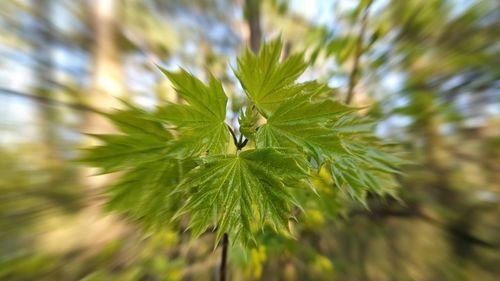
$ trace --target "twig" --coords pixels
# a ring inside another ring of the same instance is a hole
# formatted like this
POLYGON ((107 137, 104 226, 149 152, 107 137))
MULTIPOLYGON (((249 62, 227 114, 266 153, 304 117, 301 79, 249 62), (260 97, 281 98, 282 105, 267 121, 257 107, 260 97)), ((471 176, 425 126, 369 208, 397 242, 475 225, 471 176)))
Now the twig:
POLYGON ((230 125, 226 123, 226 127, 227 127, 233 139, 234 145, 236 146, 237 150, 240 150, 247 145, 248 141, 249 140, 245 138, 243 141, 243 136, 240 132, 239 140, 236 136, 236 134, 234 130, 230 125))
POLYGON ((234 131, 230 125, 228 124, 226 124, 227 127, 233 139, 233 141, 236 147, 238 147, 238 141, 234 131))
POLYGON ((227 261, 228 240, 228 234, 224 232, 223 237, 221 242, 222 250, 221 258, 220 271, 219 281, 226 281, 227 261))

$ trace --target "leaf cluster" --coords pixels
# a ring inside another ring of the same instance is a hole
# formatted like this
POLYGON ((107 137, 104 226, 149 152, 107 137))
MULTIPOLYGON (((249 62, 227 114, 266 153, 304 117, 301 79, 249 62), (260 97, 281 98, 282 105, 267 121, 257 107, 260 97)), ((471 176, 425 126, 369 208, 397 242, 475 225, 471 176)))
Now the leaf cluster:
POLYGON ((246 49, 238 59, 235 73, 251 105, 241 112, 239 119, 239 130, 234 130, 226 121, 226 110, 228 99, 220 82, 211 75, 206 84, 185 70, 173 72, 160 68, 172 83, 182 102, 163 105, 153 112, 147 112, 128 103, 127 109, 104 115, 119 129, 120 134, 95 136, 102 140, 102 145, 88 149, 82 160, 101 169, 102 173, 122 171, 123 175, 107 189, 109 209, 121 212, 151 228, 159 228, 184 216, 189 219, 189 228, 195 237, 211 229, 217 232, 217 241, 227 232, 234 241, 247 245, 255 245, 255 233, 269 226, 279 233, 289 234, 288 221, 293 218, 292 208, 301 208, 300 198, 296 196, 298 190, 315 191, 313 180, 321 169, 328 171, 334 183, 333 189, 339 189, 363 203, 368 192, 392 194, 396 184, 392 176, 403 161, 381 150, 384 145, 373 136, 373 122, 356 114, 356 110, 333 99, 333 90, 323 84, 313 81, 298 83, 297 79, 308 68, 301 53, 281 60, 282 43, 277 39, 262 46, 258 55, 246 49))

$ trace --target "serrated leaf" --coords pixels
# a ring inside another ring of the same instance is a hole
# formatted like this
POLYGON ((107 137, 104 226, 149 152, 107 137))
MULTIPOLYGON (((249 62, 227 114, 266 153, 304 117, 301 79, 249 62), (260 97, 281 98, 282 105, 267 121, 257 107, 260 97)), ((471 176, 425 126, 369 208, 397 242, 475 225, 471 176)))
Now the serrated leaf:
POLYGON ((324 85, 315 82, 295 83, 297 76, 275 66, 267 68, 273 74, 268 76, 264 75, 268 79, 260 81, 247 77, 262 75, 258 67, 267 66, 266 62, 272 61, 278 65, 280 47, 279 42, 273 42, 267 49, 263 49, 258 55, 244 54, 238 65, 239 77, 247 94, 267 120, 263 126, 259 127, 256 136, 256 148, 275 147, 297 149, 315 160, 310 163, 318 169, 325 163, 329 164, 330 170, 337 186, 348 192, 353 197, 364 203, 365 194, 370 191, 381 194, 393 192, 393 185, 387 185, 387 178, 392 178, 391 174, 399 172, 396 167, 402 163, 391 157, 379 149, 378 140, 372 136, 375 123, 367 118, 361 117, 354 113, 355 109, 346 106, 330 98, 332 90, 324 85), (248 85, 248 81, 255 84, 248 85))
POLYGON ((255 135, 257 128, 257 124, 259 119, 259 115, 257 111, 253 107, 247 106, 249 107, 246 107, 245 111, 241 110, 240 113, 238 120, 240 126, 239 130, 241 134, 251 141, 255 140, 255 135))
POLYGON ((266 224, 270 224, 275 230, 286 232, 288 219, 290 215, 290 208, 295 201, 287 189, 297 185, 308 178, 307 164, 301 157, 294 154, 285 153, 272 148, 243 151, 238 155, 223 155, 211 156, 203 158, 203 164, 190 172, 178 190, 189 189, 189 198, 181 212, 188 212, 191 217, 191 228, 195 236, 199 235, 212 225, 216 227, 218 240, 224 233, 228 233, 233 240, 237 240, 246 245, 253 242, 252 225, 256 225, 260 230, 266 224))
POLYGON ((368 191, 381 195, 388 194, 394 195, 395 190, 398 185, 394 180, 392 174, 386 171, 378 169, 374 163, 367 162, 355 157, 348 157, 340 158, 340 157, 333 160, 331 166, 330 164, 333 179, 334 179, 336 185, 341 189, 347 191, 349 195, 361 202, 365 204, 365 198, 368 191))
POLYGON ((269 117, 266 124, 259 128, 257 135, 257 147, 283 147, 304 149, 307 154, 315 159, 318 163, 322 163, 332 154, 345 153, 346 151, 342 144, 337 132, 331 128, 325 126, 329 121, 334 120, 354 110, 340 103, 330 99, 322 99, 318 101, 313 100, 314 95, 308 95, 302 94, 286 101, 269 117))
POLYGON ((113 124, 118 129, 125 134, 148 138, 152 137, 158 140, 163 141, 172 137, 171 133, 168 130, 164 129, 161 123, 152 120, 152 114, 141 109, 129 103, 122 101, 122 103, 127 107, 123 110, 117 110, 112 113, 103 113, 113 124))
POLYGON ((379 139, 372 135, 376 123, 368 118, 354 115, 347 115, 329 124, 339 135, 342 139, 343 144, 350 153, 340 156, 335 154, 330 162, 330 166, 333 178, 337 186, 359 201, 364 202, 367 192, 373 192, 380 195, 387 194, 394 196, 397 185, 392 174, 400 174, 399 166, 410 163, 386 152, 387 148, 385 145, 381 144, 379 139))
POLYGON ((359 116, 354 114, 348 114, 350 115, 345 115, 332 121, 327 124, 327 127, 329 127, 336 131, 339 135, 348 136, 358 135, 363 134, 363 135, 373 133, 376 122, 368 118, 359 116))
POLYGON ((193 160, 178 160, 165 157, 160 159, 140 164, 129 170, 114 184, 109 187, 105 192, 108 199, 107 210, 121 213, 126 215, 131 220, 139 223, 147 229, 162 229, 180 207, 182 203, 181 197, 173 198, 171 194, 173 190, 179 182, 183 175, 195 166, 193 160))
MULTIPOLYGON (((353 109, 331 99, 332 91, 327 85, 315 82, 295 83, 306 67, 301 55, 292 56, 280 63, 281 43, 279 39, 262 47, 260 52, 256 55, 247 50, 239 60, 237 74, 247 95, 252 102, 239 117, 240 133, 254 142, 256 148, 227 156, 230 135, 225 123, 227 98, 220 83, 211 75, 207 85, 184 70, 174 73, 161 69, 172 82, 182 101, 177 104, 167 104, 152 114, 126 103, 127 109, 106 115, 122 134, 97 136, 104 143, 87 151, 82 160, 101 168, 103 173, 122 171, 122 177, 106 191, 109 209, 120 212, 150 228, 159 228, 185 214, 189 216, 191 230, 194 236, 198 236, 212 226, 217 230, 217 242, 227 232, 233 240, 252 245, 255 232, 270 227, 287 234, 292 205, 300 207, 296 197, 305 199, 305 194, 313 194, 304 187, 309 187, 317 194, 329 194, 318 202, 322 209, 332 200, 340 204, 341 190, 363 203, 367 192, 394 195, 396 183, 393 176, 404 161, 386 152, 386 148, 373 134, 374 122, 355 114, 353 109), (329 181, 314 189, 310 182, 312 166, 320 173, 330 172, 329 181), (338 189, 326 190, 325 186, 337 185, 338 189)), ((248 140, 236 141, 240 149, 248 140)))
POLYGON ((343 139, 344 145, 350 153, 342 156, 335 156, 331 159, 330 164, 332 175, 336 185, 343 190, 347 191, 352 197, 363 203, 364 203, 367 192, 373 192, 380 195, 389 194, 394 197, 397 184, 394 179, 393 175, 400 173, 398 167, 409 162, 387 153, 383 151, 384 146, 378 144, 378 140, 369 134, 354 130, 359 133, 353 135, 355 139, 343 139))
POLYGON ((115 126, 122 134, 106 135, 93 135, 102 141, 101 145, 85 150, 83 155, 79 161, 88 163, 95 167, 99 167, 101 173, 109 173, 135 166, 140 163, 154 160, 166 153, 167 145, 172 139, 171 133, 164 128, 160 122, 151 120, 151 114, 129 105, 127 110, 119 110, 113 113, 108 113, 104 114, 115 126))
POLYGON ((169 220, 181 204, 181 200, 173 200, 169 195, 180 180, 183 174, 193 168, 195 162, 188 160, 178 160, 173 158, 169 152, 169 144, 172 140, 173 136, 159 121, 155 121, 152 114, 126 103, 126 109, 104 114, 115 126, 121 134, 107 135, 95 135, 103 144, 86 150, 80 161, 88 163, 95 167, 99 167, 101 173, 108 173, 118 171, 125 172, 118 180, 104 191, 108 199, 106 208, 110 211, 116 211, 124 214, 130 219, 139 222, 147 228, 160 228, 165 226, 165 222, 169 220))
POLYGON ((226 153, 230 138, 225 122, 227 98, 220 82, 211 76, 207 85, 186 71, 182 70, 176 73, 160 68, 163 73, 168 77, 173 84, 177 94, 185 100, 188 104, 169 104, 160 108, 157 115, 160 119, 175 127, 179 131, 179 136, 173 145, 172 150, 179 155, 196 155, 208 151, 215 154, 222 153, 226 153))
POLYGON ((278 108, 281 103, 285 100, 296 95, 308 87, 308 84, 296 84, 295 81, 306 69, 307 65, 304 61, 302 54, 293 55, 281 62, 280 61, 282 46, 281 40, 277 39, 267 44, 263 45, 258 54, 254 54, 247 48, 242 56, 238 58, 238 67, 235 73, 247 95, 259 110, 263 116, 267 117, 278 108))

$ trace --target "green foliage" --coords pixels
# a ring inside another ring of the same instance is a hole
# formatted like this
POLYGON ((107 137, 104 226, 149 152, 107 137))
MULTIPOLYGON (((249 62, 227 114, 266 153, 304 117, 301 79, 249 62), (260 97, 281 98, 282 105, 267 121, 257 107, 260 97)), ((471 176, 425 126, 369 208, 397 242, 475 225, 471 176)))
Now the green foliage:
POLYGON ((352 111, 352 110, 341 104, 330 99, 322 99, 319 101, 313 101, 314 95, 303 93, 283 102, 279 108, 267 119, 267 123, 259 129, 257 136, 257 147, 288 147, 301 149, 316 160, 319 164, 334 154, 346 152, 336 131, 325 125, 330 120, 335 119, 352 111))
POLYGON ((94 135, 103 142, 103 145, 98 146, 88 149, 82 160, 95 166, 100 167, 102 173, 108 173, 122 170, 141 163, 150 161, 161 156, 162 151, 166 151, 165 143, 172 139, 171 133, 163 128, 161 123, 149 120, 150 114, 140 109, 126 103, 127 109, 118 111, 112 114, 104 114, 122 134, 106 135, 94 135))
MULTIPOLYGON (((373 123, 355 114, 355 110, 331 98, 333 91, 325 85, 313 81, 302 83, 295 82, 307 67, 301 55, 294 55, 280 62, 282 45, 279 39, 263 46, 257 55, 247 49, 238 60, 238 66, 235 72, 251 104, 239 116, 239 131, 233 131, 230 125, 225 123, 227 98, 220 83, 211 75, 207 85, 184 70, 176 73, 161 69, 170 80, 183 102, 164 105, 155 112, 149 113, 129 105, 127 110, 106 115, 123 134, 98 136, 104 144, 89 150, 82 160, 101 168, 101 172, 125 171, 124 175, 108 189, 110 209, 120 211, 149 227, 155 228, 187 216, 192 234, 197 237, 211 228, 217 232, 217 242, 225 232, 235 241, 254 246, 256 232, 270 227, 278 232, 286 234, 293 207, 299 207, 306 197, 299 194, 315 191, 313 178, 323 166, 333 180, 332 189, 338 188, 362 202, 369 191, 379 194, 393 193, 394 182, 392 175, 402 163, 398 158, 380 151, 383 145, 371 135, 373 123), (232 133, 236 153, 230 145, 232 133)), ((323 185, 317 194, 334 195, 338 192, 327 192, 323 185)), ((321 203, 325 213, 331 206, 321 203)))
POLYGON ((238 60, 238 68, 235 73, 242 85, 249 99, 256 105, 260 112, 264 117, 268 117, 285 99, 292 97, 304 90, 310 84, 295 84, 294 82, 303 72, 308 65, 304 63, 302 54, 294 55, 280 63, 280 58, 282 45, 280 40, 275 40, 267 44, 262 46, 261 50, 258 55, 253 54, 249 49, 246 49, 242 56, 238 60))
POLYGON ((122 134, 106 135, 96 135, 104 144, 87 150, 81 160, 99 168, 101 173, 107 173, 119 171, 125 172, 120 179, 109 187, 106 192, 109 197, 108 209, 124 213, 133 219, 142 223, 148 228, 162 228, 179 206, 179 201, 169 196, 171 189, 175 187, 184 171, 193 168, 193 161, 174 158, 167 143, 171 143, 174 141, 171 133, 163 127, 162 123, 154 120, 153 115, 127 103, 126 110, 121 110, 111 114, 104 114, 122 134))
POLYGON ((196 155, 203 152, 208 151, 215 154, 226 152, 229 142, 229 133, 224 122, 225 122, 227 98, 222 88, 222 84, 211 75, 210 80, 208 85, 204 85, 201 81, 184 70, 178 73, 173 73, 161 68, 160 68, 173 84, 178 95, 190 104, 170 104, 159 109, 158 117, 176 128, 180 136, 175 142, 173 151, 182 156, 187 155, 196 155))
POLYGON ((228 233, 234 239, 240 239, 246 244, 253 241, 251 224, 262 229, 267 222, 276 230, 287 232, 287 222, 290 215, 290 208, 292 204, 297 205, 289 190, 292 187, 300 187, 309 175, 307 162, 301 156, 289 151, 281 151, 271 148, 244 150, 237 155, 220 155, 204 157, 201 161, 200 166, 188 173, 184 181, 178 188, 181 192, 188 188, 190 194, 186 204, 180 212, 191 212, 191 227, 195 236, 204 233, 208 227, 216 222, 217 228, 217 240, 221 239, 222 233, 228 233), (212 214, 215 220, 211 220, 212 214))
POLYGON ((255 135, 258 127, 259 115, 254 106, 252 107, 246 107, 245 111, 241 110, 238 120, 240 127, 239 129, 241 134, 247 138, 248 139, 254 141, 255 139, 255 135))

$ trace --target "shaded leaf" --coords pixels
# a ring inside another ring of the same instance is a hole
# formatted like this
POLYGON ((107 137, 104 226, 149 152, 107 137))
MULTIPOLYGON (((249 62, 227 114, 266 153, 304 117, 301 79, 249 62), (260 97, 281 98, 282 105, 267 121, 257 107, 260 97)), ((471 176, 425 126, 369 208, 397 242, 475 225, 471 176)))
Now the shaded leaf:
POLYGON ((138 164, 154 160, 166 154, 167 150, 167 143, 172 140, 172 136, 170 132, 165 129, 160 122, 151 120, 151 114, 130 105, 126 110, 119 110, 113 113, 108 113, 104 114, 115 126, 119 130, 121 134, 104 135, 93 135, 102 141, 102 144, 85 150, 80 160, 100 169, 100 173, 109 173, 124 169, 129 167, 133 167, 138 164))
POLYGON ((140 164, 129 170, 114 184, 109 187, 105 193, 108 197, 107 211, 115 211, 124 214, 131 220, 139 223, 147 229, 163 229, 171 219, 182 203, 182 198, 171 196, 172 192, 179 182, 183 175, 196 166, 193 160, 178 160, 165 157, 158 160, 140 164))

